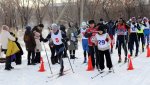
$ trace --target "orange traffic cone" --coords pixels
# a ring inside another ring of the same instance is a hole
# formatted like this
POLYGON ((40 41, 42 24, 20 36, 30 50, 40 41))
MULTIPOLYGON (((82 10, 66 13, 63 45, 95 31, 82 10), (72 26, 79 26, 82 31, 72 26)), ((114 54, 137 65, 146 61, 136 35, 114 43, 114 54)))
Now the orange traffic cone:
POLYGON ((147 57, 150 57, 150 46, 148 44, 147 49, 147 57))
POLYGON ((87 71, 92 71, 93 69, 91 57, 90 55, 88 58, 88 66, 87 71))
POLYGON ((133 70, 134 69, 132 63, 131 57, 129 53, 128 57, 129 59, 128 65, 128 69, 126 70, 133 70))
POLYGON ((43 60, 42 56, 41 58, 40 56, 40 62, 44 61, 43 60))
POLYGON ((44 72, 45 71, 43 58, 41 56, 41 65, 39 70, 37 71, 41 72, 44 72))

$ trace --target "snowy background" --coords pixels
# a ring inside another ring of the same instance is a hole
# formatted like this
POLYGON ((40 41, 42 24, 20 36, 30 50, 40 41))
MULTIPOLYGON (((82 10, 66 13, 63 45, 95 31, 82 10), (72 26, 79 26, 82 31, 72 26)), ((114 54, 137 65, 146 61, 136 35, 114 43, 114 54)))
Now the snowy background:
MULTIPOLYGON (((15 63, 11 63, 13 64, 11 65, 15 67, 15 69, 8 71, 4 70, 4 66, 5 64, 0 63, 0 85, 150 85, 150 79, 149 81, 150 75, 150 58, 147 58, 146 56, 146 52, 139 54, 140 55, 136 58, 132 59, 134 70, 130 71, 127 70, 127 64, 121 65, 123 64, 117 64, 118 59, 117 50, 114 49, 114 53, 111 56, 114 67, 114 69, 115 73, 112 73, 102 78, 101 77, 102 74, 95 78, 96 79, 92 79, 90 78, 98 74, 97 68, 93 71, 86 71, 87 67, 87 64, 82 64, 83 62, 83 53, 82 49, 81 42, 79 42, 79 48, 76 53, 76 57, 78 57, 79 58, 75 60, 71 60, 72 65, 75 73, 74 73, 70 70, 66 72, 67 74, 57 79, 51 78, 47 78, 54 74, 58 73, 60 68, 59 64, 53 65, 51 63, 51 65, 53 73, 52 75, 49 69, 48 62, 46 56, 46 54, 43 47, 42 56, 44 59, 44 64, 46 71, 42 73, 40 72, 38 72, 40 65, 40 64, 33 66, 28 66, 27 63, 27 57, 26 59, 27 53, 25 49, 24 43, 22 39, 23 37, 23 32, 22 34, 21 32, 17 35, 21 37, 19 37, 19 41, 24 51, 24 55, 21 57, 23 58, 22 65, 16 66, 15 63)), ((66 57, 64 60, 64 66, 65 66, 64 70, 70 69, 70 65, 68 60, 66 57)), ((50 52, 49 47, 47 43, 45 43, 45 44, 49 59, 50 60, 51 53, 50 52)), ((43 35, 45 38, 48 33, 47 29, 43 31, 43 35)), ((122 50, 122 58, 124 61, 124 53, 122 50)), ((107 66, 105 69, 105 72, 104 75, 108 70, 107 66)))

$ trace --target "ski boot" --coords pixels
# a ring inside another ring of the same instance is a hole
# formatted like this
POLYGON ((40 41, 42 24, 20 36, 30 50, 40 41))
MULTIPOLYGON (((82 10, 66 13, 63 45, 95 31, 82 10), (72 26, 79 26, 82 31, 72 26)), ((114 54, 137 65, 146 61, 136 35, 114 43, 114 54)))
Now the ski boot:
POLYGON ((87 59, 85 57, 83 63, 87 63, 87 59))
POLYGON ((120 55, 119 58, 118 63, 121 63, 122 60, 120 55))
POLYGON ((63 66, 60 70, 59 76, 62 76, 63 75, 63 71, 64 67, 63 66))

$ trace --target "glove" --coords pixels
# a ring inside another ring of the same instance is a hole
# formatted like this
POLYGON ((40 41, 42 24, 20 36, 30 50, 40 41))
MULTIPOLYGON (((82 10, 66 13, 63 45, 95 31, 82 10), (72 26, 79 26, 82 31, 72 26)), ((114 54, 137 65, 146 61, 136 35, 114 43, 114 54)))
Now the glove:
POLYGON ((70 41, 66 42, 69 44, 67 45, 70 45, 70 41))
POLYGON ((104 40, 107 42, 110 40, 107 38, 104 40))
POLYGON ((92 36, 92 32, 91 33, 90 31, 89 36, 92 36))

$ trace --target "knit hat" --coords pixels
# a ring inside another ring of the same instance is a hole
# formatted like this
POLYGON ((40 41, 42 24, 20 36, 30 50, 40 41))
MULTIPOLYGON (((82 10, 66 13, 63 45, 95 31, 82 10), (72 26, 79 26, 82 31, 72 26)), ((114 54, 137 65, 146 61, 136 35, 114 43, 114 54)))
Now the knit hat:
POLYGON ((9 28, 7 25, 2 25, 2 29, 5 30, 7 30, 8 32, 9 28))
POLYGON ((82 22, 81 26, 83 26, 81 27, 87 26, 86 22, 82 22))
POLYGON ((43 28, 45 26, 43 24, 39 24, 38 26, 43 28))
POLYGON ((93 20, 89 20, 89 24, 95 24, 95 21, 93 20))
POLYGON ((103 34, 105 32, 103 27, 102 29, 100 25, 98 28, 98 31, 103 31, 103 34))
POLYGON ((61 27, 59 26, 55 23, 54 23, 51 25, 52 29, 57 29, 57 30, 61 27))
POLYGON ((30 26, 26 26, 26 28, 25 29, 30 31, 31 29, 31 27, 30 26))

